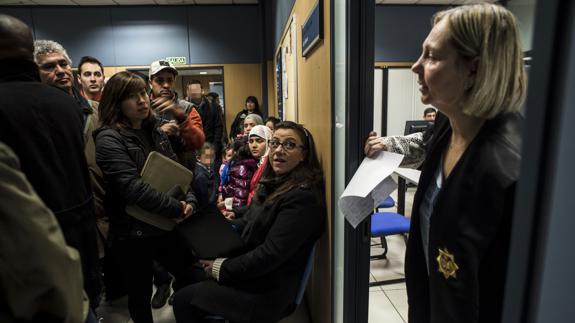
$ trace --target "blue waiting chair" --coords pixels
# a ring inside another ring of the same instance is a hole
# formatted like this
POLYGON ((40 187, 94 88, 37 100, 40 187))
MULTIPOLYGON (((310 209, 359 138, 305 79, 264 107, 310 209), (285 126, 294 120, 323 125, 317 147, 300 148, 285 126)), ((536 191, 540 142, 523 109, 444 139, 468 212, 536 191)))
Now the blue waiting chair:
POLYGON ((312 272, 315 250, 315 246, 314 244, 310 253, 302 279, 300 283, 299 290, 294 303, 294 311, 301 303, 303 299, 309 278, 311 275, 311 270, 312 272))
POLYGON ((393 198, 390 196, 389 196, 385 198, 385 200, 380 203, 377 207, 377 209, 384 208, 390 208, 395 206, 395 202, 393 198))
MULTIPOLYGON (((402 234, 405 240, 410 228, 410 220, 401 214, 390 212, 379 212, 373 214, 371 218, 371 237, 379 237, 380 239, 382 248, 384 249, 383 253, 380 255, 371 256, 371 259, 386 259, 388 249, 387 242, 385 237, 391 235, 402 234)), ((395 279, 391 280, 374 282, 370 283, 370 286, 376 286, 396 283, 405 281, 403 277, 402 279, 395 279)), ((373 244, 376 245, 380 245, 380 244, 373 244)))

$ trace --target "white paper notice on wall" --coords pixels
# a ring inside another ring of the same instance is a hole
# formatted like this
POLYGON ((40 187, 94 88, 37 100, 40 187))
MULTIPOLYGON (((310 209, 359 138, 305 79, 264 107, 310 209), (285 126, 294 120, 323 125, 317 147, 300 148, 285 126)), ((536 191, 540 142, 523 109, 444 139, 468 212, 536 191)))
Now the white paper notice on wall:
POLYGON ((383 151, 375 158, 365 158, 341 196, 340 197, 338 203, 340 209, 349 223, 355 228, 368 216, 373 212, 374 208, 378 205, 392 192, 397 188, 397 184, 390 175, 398 168, 404 156, 399 154, 383 151))

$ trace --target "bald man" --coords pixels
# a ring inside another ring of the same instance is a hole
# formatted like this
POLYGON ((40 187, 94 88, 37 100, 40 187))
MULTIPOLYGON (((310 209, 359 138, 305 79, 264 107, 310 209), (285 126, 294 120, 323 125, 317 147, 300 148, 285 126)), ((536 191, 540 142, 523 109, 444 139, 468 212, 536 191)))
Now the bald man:
POLYGON ((33 45, 31 31, 26 25, 17 19, 6 15, 0 15, 0 95, 0 119, 2 123, 0 130, 0 140, 13 150, 20 161, 21 170, 25 175, 38 195, 55 216, 61 228, 67 244, 79 251, 84 279, 84 288, 90 299, 92 308, 99 304, 99 277, 97 263, 97 255, 94 204, 87 164, 84 154, 83 123, 82 111, 72 97, 58 89, 41 83, 37 65, 33 62, 33 45))
POLYGON ((0 14, 0 35, 3 35, 0 38, 0 59, 15 57, 21 57, 32 61, 33 47, 33 41, 31 32, 27 25, 17 19, 10 16, 0 14))

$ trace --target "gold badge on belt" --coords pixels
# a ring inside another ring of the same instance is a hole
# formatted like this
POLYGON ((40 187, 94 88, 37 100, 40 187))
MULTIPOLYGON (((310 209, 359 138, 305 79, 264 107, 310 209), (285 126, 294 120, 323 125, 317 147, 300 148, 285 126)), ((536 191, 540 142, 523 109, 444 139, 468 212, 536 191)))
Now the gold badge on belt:
POLYGON ((445 247, 443 250, 439 247, 439 254, 436 259, 438 263, 439 268, 439 272, 442 273, 445 279, 449 279, 451 277, 456 278, 456 273, 459 268, 455 262, 454 255, 450 253, 445 247))

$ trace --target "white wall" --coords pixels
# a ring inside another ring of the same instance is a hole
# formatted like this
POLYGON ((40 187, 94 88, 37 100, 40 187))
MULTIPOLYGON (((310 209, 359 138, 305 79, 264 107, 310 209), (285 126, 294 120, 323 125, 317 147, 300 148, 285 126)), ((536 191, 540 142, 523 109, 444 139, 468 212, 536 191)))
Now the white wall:
POLYGON ((382 135, 382 119, 383 81, 383 69, 374 69, 374 102, 373 125, 373 129, 378 135, 382 135))
POLYGON ((524 52, 532 49, 532 37, 534 24, 535 8, 535 0, 512 0, 508 2, 507 7, 510 11, 514 13, 519 23, 521 38, 522 43, 524 52))
POLYGON ((421 103, 420 96, 419 87, 416 76, 409 68, 389 68, 388 75, 388 98, 387 102, 388 106, 387 117, 387 135, 404 135, 405 121, 412 120, 423 120, 423 112, 428 106, 421 103))

